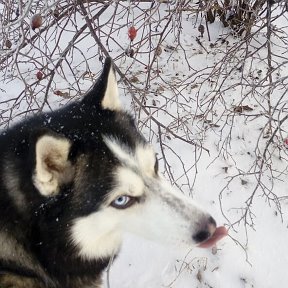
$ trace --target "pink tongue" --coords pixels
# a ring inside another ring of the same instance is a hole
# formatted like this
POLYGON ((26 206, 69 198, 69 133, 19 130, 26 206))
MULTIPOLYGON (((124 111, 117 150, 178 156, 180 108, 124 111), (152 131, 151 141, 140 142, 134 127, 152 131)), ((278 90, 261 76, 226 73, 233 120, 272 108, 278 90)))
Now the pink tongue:
POLYGON ((228 233, 227 229, 223 226, 216 228, 215 232, 214 233, 208 240, 204 242, 197 246, 203 248, 208 248, 214 246, 219 240, 228 235, 228 233))

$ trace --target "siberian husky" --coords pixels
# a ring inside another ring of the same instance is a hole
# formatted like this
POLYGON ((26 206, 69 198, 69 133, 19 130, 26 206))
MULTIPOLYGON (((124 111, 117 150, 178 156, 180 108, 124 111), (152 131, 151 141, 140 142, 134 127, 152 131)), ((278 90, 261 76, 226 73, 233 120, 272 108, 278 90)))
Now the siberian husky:
POLYGON ((0 190, 0 288, 95 288, 101 286, 101 274, 108 264, 110 259, 117 254, 121 246, 123 233, 127 231, 166 244, 207 247, 212 245, 226 233, 223 227, 217 228, 214 219, 189 198, 174 190, 158 173, 158 162, 154 151, 139 132, 132 117, 122 109, 118 95, 117 83, 111 59, 107 58, 105 62, 103 72, 94 86, 80 101, 72 103, 54 112, 35 115, 2 132, 0 138, 1 175, 0 190))

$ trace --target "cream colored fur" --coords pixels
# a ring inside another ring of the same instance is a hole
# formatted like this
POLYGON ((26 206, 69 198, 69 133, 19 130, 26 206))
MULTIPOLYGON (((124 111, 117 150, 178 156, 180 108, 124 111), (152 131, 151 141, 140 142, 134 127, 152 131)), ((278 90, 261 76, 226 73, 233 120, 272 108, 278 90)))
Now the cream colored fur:
POLYGON ((64 183, 68 183, 72 179, 73 175, 73 169, 71 164, 68 160, 69 149, 71 145, 68 139, 63 138, 59 138, 49 135, 44 135, 37 141, 36 146, 36 166, 35 173, 33 178, 35 186, 43 196, 51 196, 57 194, 59 190, 60 185, 64 183))
POLYGON ((101 104, 104 109, 108 109, 113 111, 116 110, 121 110, 121 106, 119 97, 119 93, 116 79, 115 74, 112 68, 111 68, 109 72, 107 86, 105 94, 101 104))

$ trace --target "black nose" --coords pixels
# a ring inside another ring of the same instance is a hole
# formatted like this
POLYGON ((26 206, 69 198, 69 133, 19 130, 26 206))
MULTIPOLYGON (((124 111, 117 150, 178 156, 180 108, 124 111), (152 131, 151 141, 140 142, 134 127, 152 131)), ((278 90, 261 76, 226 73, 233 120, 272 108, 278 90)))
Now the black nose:
POLYGON ((205 230, 201 231, 194 235, 193 238, 196 243, 200 243, 208 239, 211 235, 209 231, 208 230, 204 231, 205 230))
POLYGON ((200 243, 204 241, 205 241, 211 237, 215 230, 216 226, 216 221, 211 217, 210 217, 200 226, 202 226, 196 234, 192 236, 194 240, 196 243, 200 243))

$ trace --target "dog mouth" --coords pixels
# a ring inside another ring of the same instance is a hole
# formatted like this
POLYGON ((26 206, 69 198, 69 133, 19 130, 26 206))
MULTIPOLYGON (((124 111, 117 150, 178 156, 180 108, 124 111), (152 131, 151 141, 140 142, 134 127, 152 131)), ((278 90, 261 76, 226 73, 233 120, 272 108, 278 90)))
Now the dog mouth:
POLYGON ((223 226, 219 226, 221 227, 217 227, 211 237, 204 241, 199 244, 198 247, 203 248, 209 248, 215 246, 217 242, 223 238, 224 237, 228 235, 228 230, 223 226))

